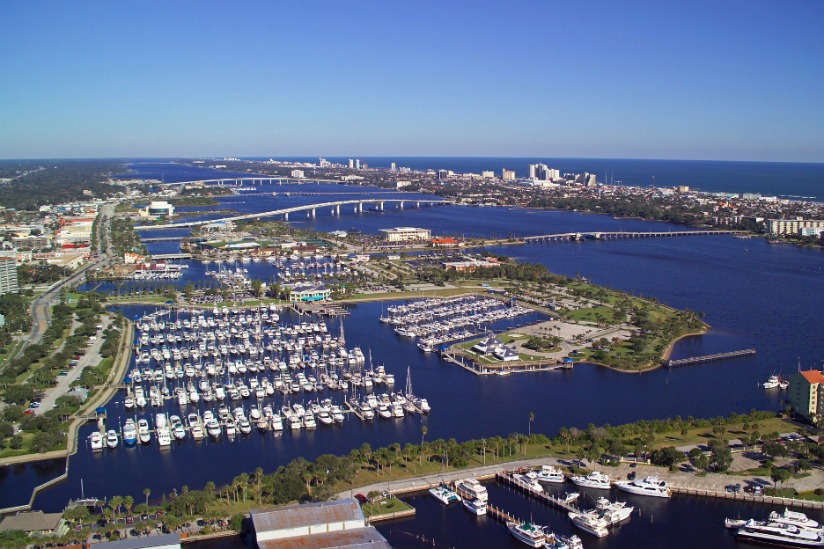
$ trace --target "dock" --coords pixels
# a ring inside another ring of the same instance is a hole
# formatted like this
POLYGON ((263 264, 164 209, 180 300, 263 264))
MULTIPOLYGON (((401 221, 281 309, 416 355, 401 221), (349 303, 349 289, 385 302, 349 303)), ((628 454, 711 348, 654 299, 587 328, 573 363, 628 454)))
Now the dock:
POLYGON ((496 479, 503 483, 516 488, 541 501, 567 512, 578 512, 578 509, 569 503, 558 498, 550 495, 545 492, 539 492, 535 490, 528 485, 512 478, 511 474, 519 471, 508 471, 504 470, 496 473, 496 479))
POLYGON ((508 522, 518 522, 516 518, 508 513, 502 510, 497 508, 490 504, 487 504, 487 513, 496 519, 501 521, 505 523, 508 522))
POLYGON ((755 355, 757 350, 751 348, 736 351, 706 355, 674 360, 669 360, 664 363, 669 368, 670 368, 724 360, 755 355))

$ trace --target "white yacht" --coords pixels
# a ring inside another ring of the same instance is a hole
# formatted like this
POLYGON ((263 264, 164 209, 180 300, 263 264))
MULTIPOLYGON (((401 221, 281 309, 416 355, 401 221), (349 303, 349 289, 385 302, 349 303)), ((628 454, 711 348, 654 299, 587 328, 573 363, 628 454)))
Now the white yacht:
POLYGON ((596 508, 602 518, 606 521, 608 525, 612 525, 617 524, 625 520, 629 519, 635 507, 625 505, 627 503, 618 501, 612 502, 603 497, 599 497, 596 503, 596 508))
POLYGON ((456 481, 455 485, 456 491, 459 495, 484 502, 488 502, 488 493, 486 488, 475 478, 467 478, 467 479, 456 481))
POLYGON ((649 476, 643 479, 638 479, 631 481, 617 481, 615 484, 618 489, 631 493, 639 495, 667 498, 671 497, 671 491, 665 480, 660 480, 655 476, 649 476))
POLYGON ((481 516, 487 514, 487 503, 483 501, 478 500, 469 498, 463 498, 462 503, 465 508, 477 516, 481 516))
POLYGON ((102 450, 104 443, 104 438, 102 434, 98 431, 93 431, 89 437, 91 449, 94 451, 102 450))
POLYGON ((554 466, 548 465, 543 465, 541 469, 537 474, 537 480, 541 482, 550 483, 561 483, 565 482, 565 477, 562 470, 554 466))
POLYGON ((736 531, 736 537, 773 545, 799 547, 824 547, 824 535, 821 531, 797 526, 793 524, 769 521, 761 521, 749 520, 736 531))
POLYGON ((219 437, 222 431, 220 424, 217 419, 213 418, 209 418, 205 423, 207 432, 209 436, 215 438, 219 437))
POLYGON ((459 495, 452 491, 448 489, 445 485, 442 484, 438 486, 430 489, 429 492, 430 494, 443 504, 448 505, 453 502, 459 501, 463 500, 459 495))
POLYGON ((546 542, 546 534, 543 527, 527 522, 517 522, 507 521, 507 526, 511 534, 517 539, 528 546, 536 548, 544 547, 546 542))
POLYGON ((158 427, 156 432, 157 436, 157 440, 160 447, 163 448, 169 447, 171 444, 171 437, 170 430, 168 426, 164 426, 162 427, 158 427))
POLYGON ((529 476, 516 473, 512 474, 512 478, 518 485, 531 491, 541 493, 544 491, 543 488, 537 479, 531 478, 529 476))
POLYGON ((113 449, 117 447, 119 443, 119 436, 115 430, 109 430, 106 435, 106 443, 109 448, 113 449))
POLYGON ((272 418, 272 429, 275 431, 282 431, 283 429, 283 422, 281 417, 279 414, 275 414, 272 418))
POLYGON ((128 445, 132 445, 136 443, 137 439, 137 430, 133 419, 127 419, 123 428, 123 439, 124 443, 128 445))
POLYGON ((780 381, 779 377, 775 375, 771 375, 768 380, 763 383, 763 387, 766 389, 772 389, 780 387, 780 381))
POLYGON ((605 474, 597 471, 593 471, 585 476, 579 475, 575 475, 571 477, 573 483, 579 486, 588 488, 605 489, 610 489, 610 478, 605 474))
POLYGON ((146 444, 150 442, 151 436, 148 423, 146 419, 142 418, 138 420, 138 433, 139 439, 142 444, 146 444))
POLYGON ((784 512, 780 513, 776 511, 772 511, 769 516, 769 521, 791 524, 800 527, 811 529, 816 529, 820 528, 820 524, 816 521, 809 518, 803 513, 791 511, 786 506, 784 512))
POLYGON ((597 537, 604 537, 608 535, 607 522, 603 519, 599 517, 596 513, 590 512, 576 513, 578 512, 570 512, 569 517, 575 526, 588 533, 597 537))

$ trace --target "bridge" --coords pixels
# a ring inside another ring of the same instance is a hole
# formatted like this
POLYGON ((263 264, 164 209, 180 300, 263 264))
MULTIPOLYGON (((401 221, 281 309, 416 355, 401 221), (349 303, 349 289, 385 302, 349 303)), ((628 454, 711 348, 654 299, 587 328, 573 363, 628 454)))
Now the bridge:
POLYGON ((154 254, 150 256, 154 260, 162 260, 185 259, 191 259, 192 255, 188 253, 171 253, 167 254, 154 254))
POLYGON ((185 236, 168 236, 164 237, 156 237, 140 239, 144 243, 168 242, 169 242, 182 240, 189 237, 185 236))
POLYGON ((221 187, 228 186, 242 186, 244 182, 248 182, 253 186, 257 184, 264 185, 265 183, 283 185, 285 181, 288 184, 300 184, 325 183, 344 184, 349 182, 340 180, 315 178, 307 179, 302 179, 285 176, 251 176, 249 177, 232 177, 194 180, 174 182, 163 182, 162 185, 169 186, 181 186, 197 184, 214 184, 221 187))
POLYGON ((524 237, 523 240, 526 243, 534 243, 560 241, 581 240, 607 240, 637 238, 692 236, 703 236, 724 235, 745 234, 747 231, 721 230, 698 230, 692 231, 685 230, 679 231, 639 232, 617 231, 607 232, 576 232, 549 234, 524 237))
POLYGON ((222 222, 230 222, 253 219, 259 219, 268 217, 283 216, 284 220, 288 221, 290 213, 306 212, 308 217, 314 218, 318 209, 330 208, 333 216, 341 214, 341 206, 354 205, 354 212, 363 212, 363 204, 376 204, 378 211, 384 211, 386 203, 396 203, 396 209, 403 210, 406 203, 413 203, 418 209, 423 205, 433 206, 437 205, 452 204, 452 201, 440 200, 427 200, 382 198, 366 199, 359 199, 335 201, 283 208, 276 210, 231 216, 217 219, 190 221, 152 225, 136 226, 134 230, 167 229, 202 226, 222 222))

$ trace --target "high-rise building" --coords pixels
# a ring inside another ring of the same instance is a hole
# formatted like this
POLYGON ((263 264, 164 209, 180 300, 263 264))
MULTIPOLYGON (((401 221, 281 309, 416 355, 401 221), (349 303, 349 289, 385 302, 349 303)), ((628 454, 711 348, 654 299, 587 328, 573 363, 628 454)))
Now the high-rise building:
POLYGON ((359 159, 355 159, 355 169, 360 169, 361 167, 361 163, 359 159))
POLYGON ((494 171, 490 170, 483 170, 481 176, 484 178, 490 178, 488 179, 494 178, 494 171))
POLYGON ((396 163, 394 162, 392 162, 390 168, 392 172, 396 171, 396 163))
POLYGON ((8 293, 15 293, 19 291, 17 275, 17 270, 16 259, 12 257, 0 257, 0 295, 8 293))
POLYGON ((351 169, 355 168, 354 167, 354 160, 352 159, 348 159, 348 167, 351 169))
POLYGON ((556 179, 560 179, 560 171, 556 169, 551 169, 545 164, 540 163, 538 164, 529 164, 528 170, 529 178, 534 180, 551 181, 556 179))
POLYGON ((789 376, 788 401, 794 413, 803 417, 814 424, 819 422, 824 412, 824 376, 819 370, 808 370, 794 373, 789 376))
POLYGON ((503 167, 502 172, 502 179, 505 181, 514 181, 516 177, 516 174, 514 170, 509 170, 503 167))

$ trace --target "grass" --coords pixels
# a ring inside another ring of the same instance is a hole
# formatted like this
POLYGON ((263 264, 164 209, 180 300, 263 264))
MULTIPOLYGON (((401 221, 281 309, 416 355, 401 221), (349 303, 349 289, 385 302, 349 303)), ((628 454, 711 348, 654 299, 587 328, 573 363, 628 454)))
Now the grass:
POLYGON ((824 501, 824 494, 818 494, 813 491, 808 491, 806 492, 802 492, 798 493, 796 497, 799 499, 802 499, 814 501, 824 501))
POLYGON ((367 502, 362 505, 362 509, 364 514, 367 518, 372 517, 406 511, 413 510, 413 507, 397 498, 392 497, 392 498, 383 499, 372 502, 367 502))

